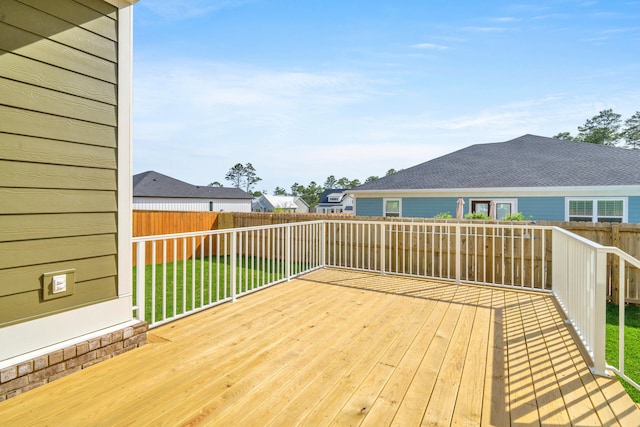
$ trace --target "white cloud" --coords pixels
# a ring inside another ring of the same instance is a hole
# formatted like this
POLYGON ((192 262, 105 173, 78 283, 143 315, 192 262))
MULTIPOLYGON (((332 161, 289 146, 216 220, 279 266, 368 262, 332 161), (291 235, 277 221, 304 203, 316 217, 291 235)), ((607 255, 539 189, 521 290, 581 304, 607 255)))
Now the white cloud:
POLYGON ((168 20, 181 20, 206 15, 222 9, 237 7, 249 3, 254 0, 183 0, 179 1, 171 0, 146 0, 140 3, 141 7, 147 8, 157 15, 168 20))
POLYGON ((417 49, 438 50, 444 50, 448 49, 448 46, 441 45, 432 43, 421 43, 417 44, 411 46, 417 49))

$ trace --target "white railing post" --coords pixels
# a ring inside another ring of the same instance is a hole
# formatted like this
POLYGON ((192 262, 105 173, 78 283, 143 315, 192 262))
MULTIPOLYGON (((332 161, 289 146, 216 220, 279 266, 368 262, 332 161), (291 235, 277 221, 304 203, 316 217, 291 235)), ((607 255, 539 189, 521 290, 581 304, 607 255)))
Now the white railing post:
POLYGON ((232 302, 236 302, 236 292, 237 270, 237 232, 231 232, 230 251, 230 260, 231 264, 230 271, 230 289, 232 302))
POLYGON ((326 267, 327 250, 327 246, 326 242, 328 234, 328 229, 329 225, 326 221, 322 221, 321 228, 322 232, 319 237, 321 239, 320 243, 321 259, 321 267, 326 267))
POLYGON ((291 281, 291 226, 286 226, 285 240, 285 273, 287 281, 291 281))
POLYGON ((618 276, 619 284, 618 282, 619 290, 618 306, 619 312, 619 335, 618 339, 619 347, 619 364, 618 368, 623 374, 625 370, 625 333, 625 312, 626 290, 626 278, 625 263, 626 261, 617 255, 619 259, 619 269, 618 276))
POLYGON ((146 246, 146 242, 142 241, 143 242, 136 242, 136 302, 137 308, 136 313, 138 321, 139 320, 145 321, 145 307, 146 267, 146 256, 145 252, 146 246))
POLYGON ((456 250, 455 257, 455 274, 456 284, 461 284, 461 227, 459 223, 455 225, 455 252, 456 250))
POLYGON ((604 250, 596 250, 595 277, 594 314, 594 335, 593 352, 594 362, 593 373, 606 376, 606 362, 605 358, 606 342, 606 293, 607 261, 607 252, 604 250))
POLYGON ((386 266, 385 268, 386 254, 386 247, 385 249, 386 243, 386 223, 382 223, 380 229, 381 227, 380 238, 380 272, 383 276, 384 275, 386 271, 385 272, 386 266))

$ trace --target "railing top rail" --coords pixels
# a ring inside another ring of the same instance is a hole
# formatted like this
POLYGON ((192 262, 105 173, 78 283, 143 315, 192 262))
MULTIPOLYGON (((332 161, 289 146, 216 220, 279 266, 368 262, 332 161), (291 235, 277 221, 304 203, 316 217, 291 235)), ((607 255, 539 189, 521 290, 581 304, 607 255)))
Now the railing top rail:
POLYGON ((413 221, 391 220, 378 221, 374 220, 354 220, 326 219, 328 220, 321 220, 326 223, 333 223, 342 224, 346 223, 367 224, 403 225, 410 226, 418 226, 422 225, 433 226, 447 226, 451 227, 458 226, 464 227, 485 228, 521 229, 522 228, 532 229, 551 230, 552 226, 523 223, 494 223, 454 221, 413 221))
POLYGON ((617 247, 611 246, 603 246, 598 249, 605 252, 605 253, 617 255, 620 259, 625 261, 637 268, 640 269, 640 260, 630 255, 624 251, 617 247))
POLYGON ((133 237, 131 240, 133 243, 157 240, 167 240, 176 238, 196 237, 214 235, 218 235, 236 232, 242 232, 280 228, 300 227, 300 226, 316 224, 321 224, 325 222, 324 220, 316 220, 314 221, 308 221, 287 223, 267 225, 244 227, 232 228, 217 230, 209 230, 193 232, 188 232, 169 234, 133 237))
POLYGON ((596 242, 594 242, 586 238, 569 231, 557 226, 549 227, 554 231, 564 235, 573 239, 581 243, 594 249, 602 249, 606 247, 596 242))

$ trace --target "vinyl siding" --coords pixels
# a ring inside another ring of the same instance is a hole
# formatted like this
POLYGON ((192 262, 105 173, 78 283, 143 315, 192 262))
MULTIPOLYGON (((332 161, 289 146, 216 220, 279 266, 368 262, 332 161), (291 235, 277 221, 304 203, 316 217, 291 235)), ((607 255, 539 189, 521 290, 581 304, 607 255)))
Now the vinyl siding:
POLYGON ((363 198, 357 197, 354 204, 357 216, 383 216, 383 198, 363 198))
POLYGON ((526 219, 553 221, 565 221, 565 216, 564 212, 565 206, 565 197, 521 197, 516 200, 518 200, 518 211, 522 213, 526 219))
POLYGON ((215 212, 251 212, 251 199, 241 200, 200 199, 173 199, 151 198, 133 198, 133 210, 140 210, 170 211, 215 212), (213 209, 210 211, 210 202, 213 202, 213 209))
POLYGON ((117 9, 100 0, 46 2, 38 0, 2 0, 0 6, 0 116, 0 327, 112 299, 117 297, 117 57, 117 9), (47 301, 41 299, 42 273, 75 268, 76 283, 74 295, 47 301))
MULTIPOLYGON (((457 202, 458 198, 454 198, 448 197, 444 198, 438 197, 429 198, 421 197, 402 198, 402 217, 425 218, 434 218, 437 214, 449 212, 454 218, 456 214, 457 202)), ((466 209, 468 205, 468 200, 467 198, 465 206, 466 209)))
POLYGON ((640 197, 629 197, 628 216, 628 223, 640 223, 640 197))

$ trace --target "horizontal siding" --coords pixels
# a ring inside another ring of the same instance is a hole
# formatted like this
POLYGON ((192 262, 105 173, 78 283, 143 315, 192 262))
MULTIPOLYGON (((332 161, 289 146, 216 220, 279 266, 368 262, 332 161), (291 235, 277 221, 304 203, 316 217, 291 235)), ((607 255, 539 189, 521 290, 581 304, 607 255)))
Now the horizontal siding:
POLYGON ((114 12, 114 8, 112 7, 104 11, 104 14, 83 5, 79 5, 72 0, 56 0, 56 2, 39 0, 19 0, 20 2, 52 15, 56 15, 62 19, 110 40, 117 41, 117 21, 111 17, 104 15, 114 12))
POLYGON ((21 215, 8 215, 2 216, 2 226, 3 230, 0 236, 0 242, 33 240, 38 239, 46 239, 69 236, 83 236, 99 234, 114 234, 117 230, 117 219, 115 213, 73 213, 67 214, 21 215))
POLYGON ((357 216, 383 216, 383 198, 365 198, 357 197, 354 204, 357 216))
MULTIPOLYGON (((115 41, 96 34, 41 10, 14 0, 3 0, 0 4, 0 12, 4 23, 15 26, 41 37, 56 42, 74 49, 106 60, 115 63, 117 59, 116 54, 117 50, 115 41)), ((67 10, 68 14, 80 10, 77 6, 67 10)), ((58 4, 58 10, 64 8, 64 4, 58 4)), ((68 7, 70 2, 66 2, 68 7)))
POLYGON ((57 67, 5 51, 0 50, 0 76, 6 78, 27 83, 32 85, 105 103, 116 106, 117 96, 116 85, 81 74, 57 67))
POLYGON ((54 213, 93 212, 115 212, 117 208, 116 192, 112 191, 88 191, 39 189, 5 188, 0 187, 0 214, 31 214, 54 213))
POLYGON ((46 89, 24 83, 17 82, 8 79, 0 78, 0 93, 3 93, 3 97, 0 101, 3 105, 34 111, 112 126, 116 126, 117 118, 116 106, 58 92, 50 89, 46 89))
POLYGON ((11 52, 29 58, 48 63, 55 66, 102 80, 113 84, 117 83, 117 68, 115 63, 69 47, 64 45, 10 25, 0 22, 0 49, 11 52))
POLYGON ((564 221, 565 219, 564 211, 565 205, 565 201, 564 197, 521 197, 517 199, 518 201, 518 211, 523 213, 525 218, 535 220, 558 221, 564 221))
MULTIPOLYGON (((25 292, 38 290, 42 287, 41 280, 41 276, 43 272, 63 271, 69 268, 70 263, 66 261, 7 269, 2 272, 2 276, 4 281, 3 285, 0 289, 0 297, 25 292)), ((117 274, 117 263, 115 254, 101 257, 73 260, 72 264, 75 271, 75 279, 78 284, 91 280, 108 277, 115 277, 117 274)))
POLYGON ((116 148, 116 127, 108 126, 74 119, 15 108, 0 105, 0 133, 9 133, 88 144, 116 148))
MULTIPOLYGON (((445 198, 439 197, 428 198, 422 197, 415 197, 408 198, 402 198, 402 216, 410 218, 432 218, 439 214, 449 212, 454 218, 456 214, 457 204, 458 198, 452 197, 445 198)), ((469 205, 465 204, 465 208, 469 205)))
POLYGON ((133 210, 175 211, 202 212, 210 211, 210 202, 213 202, 213 208, 212 212, 251 212, 251 200, 239 201, 233 201, 214 199, 209 200, 205 199, 177 199, 143 198, 133 198, 133 210))
POLYGON ((83 145, 69 142, 38 138, 23 135, 3 134, 2 139, 2 145, 0 152, 3 159, 15 161, 61 165, 90 167, 108 169, 115 169, 117 165, 117 153, 115 148, 83 145))
POLYGON ((71 306, 76 308, 112 299, 117 295, 117 282, 115 277, 109 277, 76 284, 74 294, 61 298, 41 302, 40 291, 33 291, 10 295, 0 298, 0 327, 4 327, 22 321, 26 321, 37 318, 42 316, 43 309, 49 314, 54 314, 65 311, 71 306), (20 313, 20 318, 16 319, 14 313, 20 313))
POLYGON ((640 223, 640 197, 629 197, 628 218, 628 223, 640 223))
MULTIPOLYGON (((24 266, 51 263, 59 261, 69 261, 115 254, 116 250, 116 240, 114 235, 96 235, 92 236, 70 237, 51 239, 11 242, 0 243, 0 269, 13 268, 24 266)), ((68 268, 74 268, 71 264, 68 268)))
POLYGON ((53 165, 0 160, 0 169, 4 170, 0 177, 0 187, 43 188, 97 190, 116 190, 116 170, 86 168, 84 167, 53 165))
POLYGON ((0 327, 100 302, 117 297, 117 91, 117 9, 101 0, 58 0, 54 2, 39 0, 4 0, 0 5, 0 162, 0 327), (46 301, 42 299, 42 274, 69 269, 75 270, 76 288, 72 295, 46 301))

